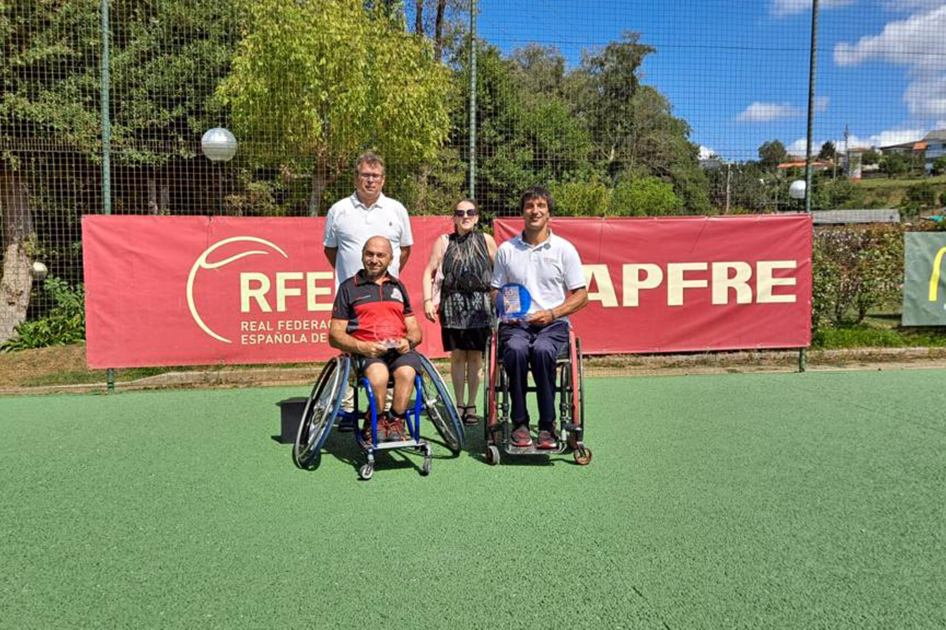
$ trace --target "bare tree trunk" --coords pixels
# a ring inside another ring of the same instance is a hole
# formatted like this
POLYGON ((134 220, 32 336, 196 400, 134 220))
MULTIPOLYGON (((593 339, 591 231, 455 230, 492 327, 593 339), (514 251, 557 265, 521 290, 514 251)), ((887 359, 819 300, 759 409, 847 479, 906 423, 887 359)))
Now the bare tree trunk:
POLYGON ((415 34, 422 36, 424 35, 423 22, 423 14, 424 0, 415 0, 415 34))
POLYGON ((157 187, 157 183, 153 173, 152 173, 147 177, 148 199, 148 214, 153 215, 157 215, 159 212, 157 187))
POLYGON ((27 253, 27 244, 33 235, 32 219, 26 190, 16 173, 0 166, 0 221, 3 225, 5 241, 2 274, 0 278, 0 344, 12 338, 16 327, 25 320, 32 286, 32 264, 27 253))
POLYGON ((319 216, 320 205, 323 194, 330 183, 328 173, 327 165, 320 159, 316 166, 311 179, 311 183, 309 205, 309 215, 315 217, 319 216))
POLYGON ((443 25, 445 10, 446 0, 438 0, 435 27, 434 47, 435 53, 435 58, 438 62, 441 61, 442 56, 443 34, 443 25))
POLYGON ((160 215, 166 215, 170 214, 169 209, 170 192, 169 191, 169 182, 167 176, 160 181, 159 190, 159 200, 158 207, 160 215))

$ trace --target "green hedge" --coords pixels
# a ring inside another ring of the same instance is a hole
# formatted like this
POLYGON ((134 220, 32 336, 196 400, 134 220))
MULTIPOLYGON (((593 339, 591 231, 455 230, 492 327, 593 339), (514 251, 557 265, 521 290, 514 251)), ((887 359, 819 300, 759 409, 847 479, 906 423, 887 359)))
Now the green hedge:
POLYGON ((813 245, 813 264, 812 325, 815 330, 826 324, 841 325, 862 322, 869 311, 883 305, 898 303, 902 300, 904 230, 900 225, 886 226, 841 227, 816 230, 813 245))

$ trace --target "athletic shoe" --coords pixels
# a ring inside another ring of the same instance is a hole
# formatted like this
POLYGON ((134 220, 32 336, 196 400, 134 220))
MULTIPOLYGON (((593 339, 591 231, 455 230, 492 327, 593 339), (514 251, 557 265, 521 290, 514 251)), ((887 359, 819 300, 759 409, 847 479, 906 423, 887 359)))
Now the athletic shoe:
POLYGON ((405 441, 407 440, 405 424, 404 418, 393 417, 387 420, 386 427, 386 437, 387 441, 405 441))
POLYGON ((545 430, 540 430, 538 436, 537 449, 552 450, 557 449, 558 445, 557 438, 553 432, 545 430))
POLYGON ((514 447, 521 448, 527 448, 533 446, 532 440, 528 425, 524 424, 516 428, 511 435, 511 442, 514 447))
MULTIPOLYGON (((372 440, 371 419, 370 411, 365 414, 363 426, 361 433, 361 438, 366 444, 371 444, 372 440)), ((384 434, 382 428, 382 422, 379 418, 378 427, 378 433, 379 441, 384 440, 384 434)))

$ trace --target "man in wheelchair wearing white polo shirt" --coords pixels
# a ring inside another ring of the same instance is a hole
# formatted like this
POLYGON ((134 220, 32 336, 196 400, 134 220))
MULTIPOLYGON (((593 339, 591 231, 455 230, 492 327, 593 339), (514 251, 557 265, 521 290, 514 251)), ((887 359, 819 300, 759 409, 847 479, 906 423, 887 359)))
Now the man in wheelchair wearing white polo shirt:
POLYGON ((533 446, 526 400, 527 379, 530 365, 535 383, 539 414, 536 449, 556 449, 558 438, 555 432, 555 403, 556 359, 569 340, 569 323, 567 317, 587 305, 587 290, 579 255, 572 243, 552 233, 548 224, 554 205, 551 195, 543 187, 533 187, 522 194, 519 205, 525 227, 521 234, 503 243, 497 250, 491 282, 494 300, 500 288, 509 282, 524 285, 531 296, 531 305, 525 320, 505 323, 499 329, 500 357, 508 376, 511 401, 512 445, 525 448, 533 446))

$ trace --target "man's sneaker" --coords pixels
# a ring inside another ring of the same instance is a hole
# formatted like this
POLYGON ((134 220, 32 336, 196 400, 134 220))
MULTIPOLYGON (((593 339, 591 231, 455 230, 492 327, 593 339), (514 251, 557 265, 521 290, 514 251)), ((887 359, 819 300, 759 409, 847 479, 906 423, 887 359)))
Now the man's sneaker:
POLYGON ((523 424, 514 430, 511 435, 511 442, 514 447, 523 448, 531 447, 533 444, 528 425, 523 424))
POLYGON ((386 437, 387 441, 406 441, 407 439, 404 418, 394 417, 387 420, 386 437))
POLYGON ((545 430, 540 430, 538 436, 537 445, 537 449, 550 450, 558 449, 558 442, 557 438, 553 432, 545 430))
MULTIPOLYGON (((372 440, 371 419, 370 411, 365 414, 363 426, 361 430, 360 437, 364 443, 371 444, 372 440)), ((379 418, 378 427, 378 437, 381 442, 384 438, 384 434, 382 428, 382 422, 379 418)))

